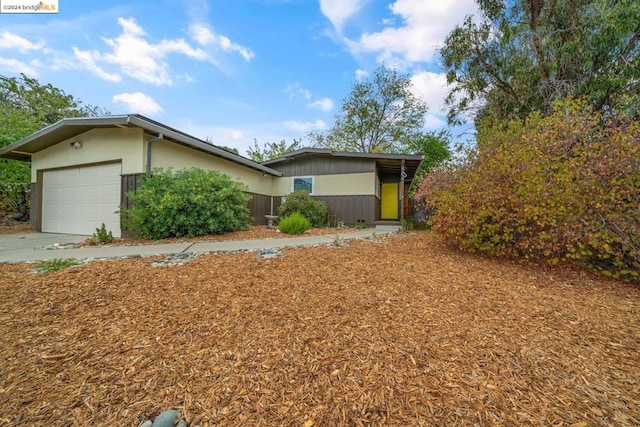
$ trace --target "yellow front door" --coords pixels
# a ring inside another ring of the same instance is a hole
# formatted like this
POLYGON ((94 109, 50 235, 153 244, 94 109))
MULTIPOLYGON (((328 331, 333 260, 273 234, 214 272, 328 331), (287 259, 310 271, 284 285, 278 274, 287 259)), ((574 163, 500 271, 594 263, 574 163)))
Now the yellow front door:
POLYGON ((399 186, 398 183, 383 183, 381 191, 381 219, 396 220, 398 219, 398 213, 399 195, 398 190, 399 186))

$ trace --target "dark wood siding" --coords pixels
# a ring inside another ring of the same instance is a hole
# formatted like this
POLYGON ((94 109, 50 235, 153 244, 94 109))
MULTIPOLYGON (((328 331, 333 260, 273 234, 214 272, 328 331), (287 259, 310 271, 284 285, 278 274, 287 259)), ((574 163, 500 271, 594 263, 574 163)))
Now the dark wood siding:
POLYGON ((30 217, 30 223, 33 230, 36 231, 41 232, 42 228, 42 189, 43 173, 38 170, 36 183, 31 183, 30 200, 30 209, 29 213, 30 217))
POLYGON ((376 169, 375 160, 369 159, 345 158, 339 158, 328 156, 305 156, 298 159, 283 161, 269 166, 280 171, 286 176, 298 176, 321 175, 341 174, 375 172, 376 169))
POLYGON ((347 225, 355 225, 361 221, 369 225, 373 225, 376 219, 376 202, 377 198, 373 195, 351 195, 349 196, 314 196, 315 199, 323 201, 328 204, 328 212, 331 219, 343 221, 347 225))
MULTIPOLYGON (((121 175, 121 207, 129 208, 133 207, 131 201, 128 196, 128 192, 135 192, 140 187, 142 178, 144 176, 143 172, 138 174, 125 174, 121 175)), ((134 232, 125 228, 121 220, 121 233, 122 237, 131 238, 135 236, 134 232)))
POLYGON ((281 197, 273 197, 259 194, 251 193, 252 197, 248 204, 253 220, 253 225, 266 225, 267 221, 265 215, 271 215, 271 204, 273 199, 273 214, 277 216, 277 210, 281 203, 281 197))
POLYGON ((130 192, 135 192, 140 186, 142 178, 145 175, 141 173, 139 174, 125 174, 121 176, 121 206, 128 208, 132 208, 131 202, 127 194, 130 192))

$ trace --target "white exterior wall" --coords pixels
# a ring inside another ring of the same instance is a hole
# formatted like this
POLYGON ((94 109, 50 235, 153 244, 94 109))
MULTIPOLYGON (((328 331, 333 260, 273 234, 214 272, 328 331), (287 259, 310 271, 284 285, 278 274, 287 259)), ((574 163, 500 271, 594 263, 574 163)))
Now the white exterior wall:
POLYGON ((247 185, 249 192, 266 195, 272 195, 274 183, 278 178, 270 175, 264 176, 263 172, 247 167, 189 148, 165 141, 153 142, 151 148, 151 168, 165 168, 171 167, 176 171, 184 168, 197 167, 206 170, 215 170, 229 176, 234 180, 247 185))
POLYGON ((136 128, 119 128, 117 129, 94 129, 40 151, 32 155, 31 180, 35 184, 38 170, 42 170, 113 161, 122 161, 122 173, 127 174, 144 172, 144 160, 145 154, 142 129, 136 128), (78 141, 82 143, 82 147, 78 149, 70 147, 71 141, 78 141))
MULTIPOLYGON (((356 195, 376 195, 376 176, 375 172, 365 172, 367 173, 317 175, 313 176, 314 181, 313 196, 333 196, 356 195)), ((273 192, 273 196, 284 196, 292 192, 292 183, 293 177, 280 177, 274 185, 273 192)))

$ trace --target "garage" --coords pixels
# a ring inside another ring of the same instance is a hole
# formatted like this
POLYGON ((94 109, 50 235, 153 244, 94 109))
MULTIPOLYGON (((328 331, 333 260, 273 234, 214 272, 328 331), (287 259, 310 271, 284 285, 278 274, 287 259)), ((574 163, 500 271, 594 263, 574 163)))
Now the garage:
POLYGON ((115 212, 119 209, 121 189, 121 163, 112 163, 45 171, 43 175, 42 190, 42 232, 91 235, 104 223, 107 230, 112 232, 115 237, 120 237, 120 216, 115 212))

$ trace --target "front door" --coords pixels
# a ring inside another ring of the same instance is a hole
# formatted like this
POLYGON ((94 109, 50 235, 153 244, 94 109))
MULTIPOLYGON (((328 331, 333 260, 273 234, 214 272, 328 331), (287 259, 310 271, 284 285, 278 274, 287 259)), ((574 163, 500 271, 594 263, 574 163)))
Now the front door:
POLYGON ((396 183, 383 183, 381 191, 381 219, 386 220, 395 220, 399 219, 398 215, 399 211, 399 195, 398 191, 399 185, 396 181, 396 183))

